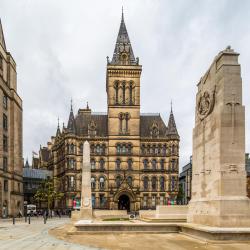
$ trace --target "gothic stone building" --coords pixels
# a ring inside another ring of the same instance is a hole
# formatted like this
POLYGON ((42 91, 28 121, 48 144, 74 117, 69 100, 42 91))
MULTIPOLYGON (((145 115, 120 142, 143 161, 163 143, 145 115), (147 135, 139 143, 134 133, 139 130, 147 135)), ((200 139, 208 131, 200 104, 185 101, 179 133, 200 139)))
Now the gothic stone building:
POLYGON ((87 109, 79 109, 76 117, 73 112, 72 105, 67 126, 60 130, 59 125, 55 137, 48 143, 48 147, 41 148, 39 153, 41 166, 53 169, 54 176, 57 180, 57 188, 65 194, 64 199, 56 203, 56 207, 71 208, 80 197, 82 156, 82 146, 84 141, 89 140, 91 147, 91 169, 92 203, 95 208, 110 209, 121 209, 134 210, 154 208, 159 204, 165 204, 170 200, 175 200, 178 188, 179 150, 179 137, 176 126, 173 113, 171 109, 168 125, 167 127, 159 114, 141 114, 140 109, 140 80, 142 69, 138 58, 135 58, 122 14, 122 18, 113 56, 111 61, 107 58, 106 84, 107 100, 107 113, 93 113, 87 104, 87 109))
POLYGON ((15 62, 10 53, 7 51, 2 27, 0 19, 0 101, 0 113, 1 117, 0 134, 0 216, 5 217, 12 215, 16 216, 23 207, 23 188, 22 185, 23 179, 22 140, 22 101, 17 93, 16 68, 15 62))

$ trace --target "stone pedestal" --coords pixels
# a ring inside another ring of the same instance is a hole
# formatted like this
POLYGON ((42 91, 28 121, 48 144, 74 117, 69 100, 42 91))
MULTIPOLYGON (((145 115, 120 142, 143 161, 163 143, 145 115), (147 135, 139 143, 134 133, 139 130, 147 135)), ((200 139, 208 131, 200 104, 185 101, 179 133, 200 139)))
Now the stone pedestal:
POLYGON ((198 84, 198 92, 196 98, 196 110, 195 127, 193 131, 193 142, 192 199, 189 204, 189 209, 187 218, 188 222, 221 227, 245 227, 250 226, 250 201, 246 196, 245 148, 245 109, 242 103, 242 86, 240 66, 238 62, 238 53, 236 53, 230 48, 219 53, 205 75, 203 76, 198 84))

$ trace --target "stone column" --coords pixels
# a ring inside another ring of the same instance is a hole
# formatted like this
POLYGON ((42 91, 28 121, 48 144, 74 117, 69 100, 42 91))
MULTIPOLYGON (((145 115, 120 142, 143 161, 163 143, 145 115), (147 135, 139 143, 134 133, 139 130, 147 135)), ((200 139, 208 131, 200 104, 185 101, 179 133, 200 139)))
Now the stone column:
POLYGON ((83 147, 83 156, 82 175, 82 180, 81 197, 81 201, 80 218, 84 220, 91 220, 92 218, 92 206, 91 187, 91 175, 90 156, 90 146, 88 141, 85 141, 83 147))

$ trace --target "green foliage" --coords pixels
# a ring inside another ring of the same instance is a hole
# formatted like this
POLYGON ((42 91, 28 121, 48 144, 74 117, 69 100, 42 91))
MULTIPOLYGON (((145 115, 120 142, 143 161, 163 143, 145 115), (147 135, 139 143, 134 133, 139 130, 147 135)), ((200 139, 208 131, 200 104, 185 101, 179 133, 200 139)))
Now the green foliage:
POLYGON ((57 179, 55 178, 53 179, 48 179, 46 180, 42 183, 34 196, 34 198, 38 201, 43 202, 47 202, 47 206, 49 210, 50 208, 51 210, 53 202, 56 200, 61 200, 64 195, 63 193, 59 192, 56 191, 55 186, 57 182, 57 179))

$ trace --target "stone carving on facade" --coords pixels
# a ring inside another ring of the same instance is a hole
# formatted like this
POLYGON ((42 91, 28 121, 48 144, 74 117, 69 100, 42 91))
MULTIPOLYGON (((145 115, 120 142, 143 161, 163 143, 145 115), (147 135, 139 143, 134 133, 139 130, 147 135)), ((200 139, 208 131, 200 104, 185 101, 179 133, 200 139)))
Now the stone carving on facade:
POLYGON ((151 137, 156 138, 159 136, 159 131, 158 124, 154 121, 151 126, 150 129, 150 131, 151 137))
POLYGON ((198 107, 197 109, 199 118, 202 120, 208 116, 213 110, 215 101, 215 90, 211 93, 210 93, 207 91, 203 92, 203 93, 200 97, 198 103, 198 107))

